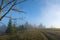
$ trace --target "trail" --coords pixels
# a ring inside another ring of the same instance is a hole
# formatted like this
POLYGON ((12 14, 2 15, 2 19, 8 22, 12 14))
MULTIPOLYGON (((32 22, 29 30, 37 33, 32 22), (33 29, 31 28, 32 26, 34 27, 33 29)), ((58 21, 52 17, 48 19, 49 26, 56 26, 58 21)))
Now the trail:
POLYGON ((42 32, 48 39, 49 40, 60 40, 60 39, 57 35, 57 37, 55 36, 56 34, 49 32, 45 32, 47 31, 43 32, 42 30, 42 32))

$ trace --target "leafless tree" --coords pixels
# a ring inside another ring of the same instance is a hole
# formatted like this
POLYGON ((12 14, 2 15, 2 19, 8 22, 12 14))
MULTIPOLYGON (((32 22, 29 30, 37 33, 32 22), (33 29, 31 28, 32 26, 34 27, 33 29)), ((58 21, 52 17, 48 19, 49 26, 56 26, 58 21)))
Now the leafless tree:
POLYGON ((13 20, 14 20, 14 25, 16 25, 17 20, 24 20, 24 18, 23 17, 17 18, 13 18, 10 16, 5 16, 5 17, 10 19, 13 20))
POLYGON ((2 22, 0 22, 3 26, 7 26, 2 22))
POLYGON ((24 13, 23 11, 13 7, 15 7, 15 6, 22 3, 26 1, 27 0, 1 0, 0 11, 0 20, 1 20, 12 10, 19 12, 23 12, 24 13), (9 6, 9 7, 9 9, 4 13, 5 14, 1 16, 1 12, 3 12, 3 9, 4 11, 7 6, 9 6), (8 5, 10 5, 12 6, 10 6, 8 5))

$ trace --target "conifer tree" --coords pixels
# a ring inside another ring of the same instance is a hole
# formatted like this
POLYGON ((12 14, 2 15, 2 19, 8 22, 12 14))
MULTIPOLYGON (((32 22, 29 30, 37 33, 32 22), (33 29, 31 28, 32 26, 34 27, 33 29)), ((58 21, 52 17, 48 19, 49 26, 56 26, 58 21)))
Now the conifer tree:
POLYGON ((8 23, 8 26, 6 32, 8 34, 14 34, 15 32, 16 31, 12 25, 12 20, 10 19, 8 23))

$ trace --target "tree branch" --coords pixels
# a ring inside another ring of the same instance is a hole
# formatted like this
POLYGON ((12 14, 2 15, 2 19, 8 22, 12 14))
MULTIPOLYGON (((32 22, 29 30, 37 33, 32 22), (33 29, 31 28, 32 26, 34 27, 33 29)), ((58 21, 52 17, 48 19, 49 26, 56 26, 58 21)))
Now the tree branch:
POLYGON ((1 9, 3 9, 10 4, 16 0, 13 0, 9 2, 1 9))
POLYGON ((20 10, 15 8, 12 8, 11 10, 19 12, 26 13, 26 12, 20 10))
POLYGON ((1 9, 3 7, 4 1, 5 0, 2 0, 1 5, 1 9))
POLYGON ((8 14, 11 9, 12 9, 15 4, 15 2, 6 13, 2 16, 0 20, 6 16, 6 14, 8 14))
POLYGON ((26 1, 27 0, 22 0, 24 1, 21 1, 15 4, 16 5, 26 1))
POLYGON ((10 3, 14 2, 13 5, 8 9, 8 11, 0 18, 1 21, 9 12, 15 5, 20 4, 23 2, 27 0, 22 1, 17 3, 16 3, 16 0, 14 0, 5 5, 2 9, 9 5, 10 3), (14 2, 15 1, 15 2, 14 2))

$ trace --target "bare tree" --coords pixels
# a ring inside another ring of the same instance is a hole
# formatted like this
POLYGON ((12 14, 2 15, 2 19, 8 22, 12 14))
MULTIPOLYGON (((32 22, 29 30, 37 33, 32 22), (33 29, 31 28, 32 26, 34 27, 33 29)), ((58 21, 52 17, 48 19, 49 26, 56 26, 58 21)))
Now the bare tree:
POLYGON ((24 18, 23 17, 17 18, 13 18, 10 16, 5 16, 5 17, 10 19, 14 21, 14 25, 16 25, 17 20, 24 20, 24 18))
MULTIPOLYGON (((7 26, 2 22, 0 22, 3 26, 7 26)), ((1 25, 0 24, 0 26, 1 26, 1 25)))
POLYGON ((22 3, 26 1, 27 0, 1 0, 0 11, 0 20, 1 20, 12 10, 19 12, 23 12, 24 13, 23 11, 19 10, 16 8, 13 7, 15 6, 22 3), (4 13, 5 14, 1 16, 1 12, 3 12, 3 9, 4 11, 7 6, 9 6, 9 7, 9 9, 4 13), (10 5, 12 6, 10 6, 8 5, 10 5))

